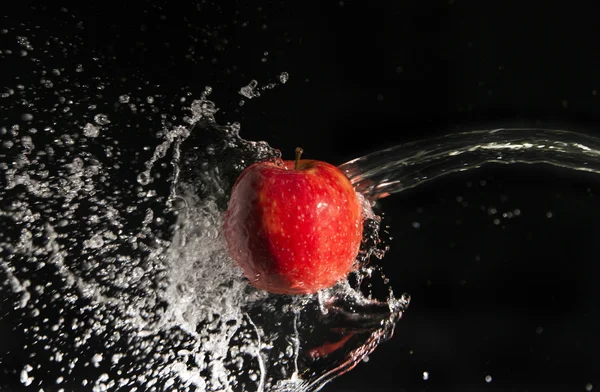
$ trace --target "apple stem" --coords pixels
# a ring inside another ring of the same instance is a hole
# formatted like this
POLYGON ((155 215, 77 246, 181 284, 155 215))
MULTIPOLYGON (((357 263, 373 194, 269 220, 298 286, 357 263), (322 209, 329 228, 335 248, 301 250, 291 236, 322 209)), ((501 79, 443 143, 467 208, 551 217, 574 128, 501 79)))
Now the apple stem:
POLYGON ((300 158, 303 152, 303 149, 300 147, 296 147, 295 154, 296 152, 295 166, 294 168, 295 170, 299 170, 299 164, 300 158))

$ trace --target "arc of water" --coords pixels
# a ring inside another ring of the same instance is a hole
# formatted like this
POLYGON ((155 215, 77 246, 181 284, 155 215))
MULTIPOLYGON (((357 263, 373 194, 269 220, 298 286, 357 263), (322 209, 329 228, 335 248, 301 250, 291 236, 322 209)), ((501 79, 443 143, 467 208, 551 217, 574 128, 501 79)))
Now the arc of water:
POLYGON ((533 164, 545 164, 582 171, 597 172, 600 165, 600 139, 587 135, 564 130, 555 130, 532 128, 504 128, 489 130, 481 130, 451 134, 390 147, 352 160, 338 166, 349 178, 354 185, 356 190, 370 200, 376 200, 448 174, 476 168, 488 163, 512 164, 516 163, 533 164))

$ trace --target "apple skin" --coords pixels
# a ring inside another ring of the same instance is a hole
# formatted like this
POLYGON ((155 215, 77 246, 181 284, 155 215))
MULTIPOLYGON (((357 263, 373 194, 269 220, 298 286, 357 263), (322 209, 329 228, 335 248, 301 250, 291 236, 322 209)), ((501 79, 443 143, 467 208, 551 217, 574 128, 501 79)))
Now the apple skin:
POLYGON ((253 286, 277 294, 309 294, 332 286, 347 275, 354 268, 362 237, 363 218, 361 206, 354 188, 346 176, 337 168, 329 163, 313 160, 299 160, 297 170, 294 161, 279 160, 255 163, 244 170, 234 184, 225 219, 224 230, 229 254, 240 267, 253 286))

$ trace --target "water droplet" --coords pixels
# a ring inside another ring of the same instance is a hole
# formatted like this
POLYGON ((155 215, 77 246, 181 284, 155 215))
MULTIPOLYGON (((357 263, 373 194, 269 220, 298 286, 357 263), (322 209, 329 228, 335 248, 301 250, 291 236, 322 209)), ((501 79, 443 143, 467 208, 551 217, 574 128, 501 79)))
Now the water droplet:
POLYGON ((29 372, 33 369, 31 365, 28 364, 24 366, 25 367, 21 370, 20 377, 20 381, 23 385, 28 386, 33 382, 34 378, 34 377, 29 376, 29 372))
POLYGON ((94 116, 94 121, 99 125, 106 125, 110 123, 111 122, 106 114, 101 114, 101 113, 94 116))
POLYGON ((24 121, 32 121, 33 119, 33 115, 30 113, 24 113, 21 115, 21 119, 24 121))
POLYGON ((97 234, 95 235, 89 239, 84 241, 83 244, 84 248, 96 249, 100 248, 104 245, 104 241, 101 235, 97 234))
POLYGON ((122 103, 128 103, 130 100, 130 96, 128 95, 123 95, 119 96, 119 102, 122 103))
POLYGON ((84 127, 83 132, 84 136, 92 138, 99 136, 99 132, 100 132, 99 128, 90 123, 87 123, 84 127))
POLYGON ((141 267, 137 267, 132 270, 131 279, 133 281, 138 281, 144 275, 144 271, 141 267))
POLYGON ((260 96, 260 92, 256 91, 256 87, 258 86, 258 82, 255 80, 251 80, 249 84, 245 86, 240 89, 239 94, 249 99, 255 98, 260 96))
POLYGON ((141 173, 137 176, 137 179, 138 183, 144 186, 149 184, 150 182, 150 173, 146 171, 141 173))
POLYGON ((25 149, 26 150, 33 150, 34 148, 33 139, 29 136, 23 136, 21 139, 21 144, 25 149))
POLYGON ((289 79, 289 74, 286 72, 281 72, 279 76, 279 81, 283 84, 285 84, 289 79))
POLYGON ((91 361, 94 367, 96 367, 96 368, 100 366, 100 362, 103 360, 103 356, 101 354, 97 353, 92 357, 91 361))

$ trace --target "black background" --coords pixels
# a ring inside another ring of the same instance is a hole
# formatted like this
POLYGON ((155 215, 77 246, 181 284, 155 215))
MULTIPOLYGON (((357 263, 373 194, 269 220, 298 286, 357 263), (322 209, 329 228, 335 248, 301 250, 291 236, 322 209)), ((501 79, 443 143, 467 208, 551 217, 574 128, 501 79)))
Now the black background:
MULTIPOLYGON (((101 78, 135 86, 146 80, 146 91, 174 97, 190 91, 196 97, 209 84, 222 123, 237 121, 242 125, 241 135, 248 140, 266 140, 289 158, 298 144, 304 148, 305 156, 338 164, 380 148, 444 133, 484 128, 517 127, 563 128, 599 135, 600 112, 600 31, 593 5, 537 2, 419 1, 346 1, 316 2, 134 2, 37 5, 23 1, 5 7, 2 25, 23 29, 39 25, 51 35, 78 42, 77 54, 63 60, 88 66, 99 63, 101 78), (256 79, 261 87, 275 81, 283 71, 290 73, 289 81, 240 106, 239 88, 256 79)), ((408 292, 413 299, 392 340, 381 345, 364 364, 325 387, 325 391, 451 390, 580 391, 600 383, 596 352, 598 347, 597 262, 600 252, 596 177, 556 169, 513 167, 487 167, 477 171, 451 176, 383 200, 384 225, 389 225, 391 250, 382 262, 397 292, 408 292), (510 219, 500 216, 517 208, 522 214, 510 219)), ((4 63, 0 67, 5 82, 25 71, 4 63)))

